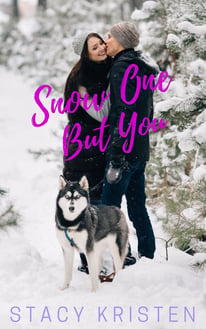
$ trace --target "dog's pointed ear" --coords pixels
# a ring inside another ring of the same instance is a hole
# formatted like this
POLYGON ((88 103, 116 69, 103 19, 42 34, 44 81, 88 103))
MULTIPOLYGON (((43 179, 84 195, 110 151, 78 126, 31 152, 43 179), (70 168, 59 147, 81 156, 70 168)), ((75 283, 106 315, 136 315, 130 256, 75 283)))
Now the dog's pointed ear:
POLYGON ((59 188, 60 190, 64 188, 67 183, 67 182, 63 176, 61 174, 59 177, 59 188))
POLYGON ((80 181, 79 183, 82 188, 82 189, 87 190, 89 189, 89 186, 88 181, 86 176, 83 176, 80 181))

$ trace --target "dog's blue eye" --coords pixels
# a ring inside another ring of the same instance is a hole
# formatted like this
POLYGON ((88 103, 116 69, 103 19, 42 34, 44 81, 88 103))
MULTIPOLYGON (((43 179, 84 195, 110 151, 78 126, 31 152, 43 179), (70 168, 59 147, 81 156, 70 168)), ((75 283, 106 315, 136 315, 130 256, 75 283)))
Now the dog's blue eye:
POLYGON ((71 198, 70 196, 66 195, 65 194, 65 198, 68 200, 72 199, 71 198))
POLYGON ((76 200, 80 198, 80 195, 77 195, 73 198, 76 200))

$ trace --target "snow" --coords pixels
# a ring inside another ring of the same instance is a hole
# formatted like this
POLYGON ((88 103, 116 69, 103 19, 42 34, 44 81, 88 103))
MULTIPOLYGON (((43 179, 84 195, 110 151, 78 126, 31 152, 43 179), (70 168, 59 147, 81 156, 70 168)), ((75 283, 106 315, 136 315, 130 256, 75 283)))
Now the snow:
POLYGON ((193 138, 197 141, 197 143, 201 144, 202 143, 206 143, 206 122, 202 123, 198 128, 194 129, 194 130, 192 134, 193 138))
POLYGON ((179 50, 180 52, 181 46, 181 41, 179 37, 174 34, 170 33, 167 38, 166 43, 167 48, 171 51, 173 50, 173 51, 177 53, 179 50))
MULTIPOLYGON (((76 270, 80 258, 76 255, 71 287, 63 292, 59 290, 63 277, 63 258, 55 234, 54 216, 55 210, 55 199, 58 187, 58 178, 61 171, 55 161, 47 161, 43 156, 35 160, 27 149, 37 149, 48 148, 57 146, 61 149, 61 140, 55 137, 51 132, 59 126, 59 116, 53 115, 45 126, 38 128, 31 127, 31 118, 37 108, 33 98, 34 90, 19 76, 0 68, 1 108, 0 114, 1 154, 1 169, 0 173, 1 187, 8 188, 15 206, 21 214, 20 224, 18 228, 10 228, 5 231, 0 231, 0 294, 1 298, 0 307, 0 327, 7 329, 37 329, 41 328, 48 329, 69 328, 76 329, 117 328, 188 329, 203 329, 205 325, 206 283, 204 272, 196 271, 190 266, 193 257, 173 247, 169 247, 169 262, 165 261, 165 244, 162 239, 157 238, 157 252, 154 260, 142 258, 134 265, 121 271, 113 283, 105 283, 100 285, 98 292, 90 293, 90 277, 76 270)), ((151 215, 156 237, 164 238, 160 223, 151 215)), ((134 231, 131 227, 130 239, 134 252, 136 248, 136 240, 134 231)), ((122 210, 126 210, 124 201, 122 210)))
POLYGON ((199 76, 202 79, 206 79, 206 72, 205 61, 202 60, 202 59, 198 59, 190 63, 189 68, 189 70, 190 74, 199 76))
POLYGON ((9 16, 2 12, 0 12, 0 22, 5 23, 7 23, 9 20, 9 16))
POLYGON ((206 181, 206 165, 202 165, 204 164, 201 165, 197 168, 195 170, 193 174, 193 177, 196 183, 198 183, 202 180, 205 179, 206 181))
POLYGON ((31 37, 31 35, 39 30, 39 27, 37 23, 36 22, 35 18, 31 17, 28 16, 23 18, 19 21, 18 26, 19 30, 27 37, 31 37))
POLYGON ((156 104, 155 105, 155 113, 159 113, 158 114, 161 112, 168 112, 169 110, 173 110, 175 106, 178 106, 181 102, 181 98, 177 97, 173 97, 170 99, 164 100, 159 102, 156 104))
POLYGON ((206 27, 205 23, 204 25, 195 25, 187 21, 183 21, 183 22, 177 24, 177 29, 180 31, 185 31, 187 32, 196 34, 201 35, 206 33, 206 27))
POLYGON ((142 8, 141 10, 135 9, 131 16, 131 19, 136 20, 141 20, 150 17, 151 13, 153 13, 157 10, 158 6, 158 4, 154 1, 147 1, 143 3, 142 8))
POLYGON ((195 149, 195 145, 197 147, 194 142, 192 138, 192 130, 188 128, 178 134, 178 145, 181 151, 183 152, 187 151, 191 151, 191 150, 195 149))
POLYGON ((2 4, 7 3, 7 5, 10 1, 11 0, 0 0, 0 4, 1 4, 4 3, 2 4))
POLYGON ((198 263, 200 264, 204 262, 206 262, 206 253, 196 253, 192 259, 192 260, 191 264, 194 265, 198 263))
POLYGON ((199 214, 198 214, 197 210, 196 210, 192 208, 187 208, 183 210, 183 215, 187 220, 191 220, 192 221, 196 219, 197 219, 199 214))
POLYGON ((150 15, 150 13, 148 12, 142 12, 141 10, 135 9, 131 16, 132 21, 133 20, 138 20, 136 21, 148 18, 150 15))

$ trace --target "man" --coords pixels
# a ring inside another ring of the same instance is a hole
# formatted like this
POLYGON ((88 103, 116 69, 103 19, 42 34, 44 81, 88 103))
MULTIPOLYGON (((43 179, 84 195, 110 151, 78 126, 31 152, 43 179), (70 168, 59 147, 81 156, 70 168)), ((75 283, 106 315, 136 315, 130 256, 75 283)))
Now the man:
MULTIPOLYGON (((141 87, 138 97, 132 103, 137 87, 137 80, 134 71, 136 69, 137 74, 141 79, 145 75, 149 76, 152 74, 156 75, 158 71, 157 66, 153 67, 145 61, 140 52, 133 50, 139 44, 139 35, 134 24, 129 22, 122 22, 112 27, 106 41, 108 55, 114 58, 114 62, 110 74, 110 97, 111 105, 109 117, 111 139, 107 151, 108 163, 106 171, 106 175, 103 188, 102 203, 108 205, 113 205, 121 207, 122 198, 124 194, 127 202, 128 215, 136 230, 138 241, 138 254, 139 258, 143 256, 148 258, 153 259, 155 250, 155 240, 153 230, 145 204, 146 199, 145 190, 145 169, 146 163, 149 159, 149 133, 138 134, 138 128, 145 117, 152 119, 153 113, 153 92, 149 87, 145 90, 141 87), (129 142, 131 137, 131 122, 133 113, 136 113, 136 129, 133 146, 129 153, 125 153, 125 140, 123 132, 128 134, 127 138, 129 142), (126 69, 129 74, 124 89, 125 94, 123 99, 122 82, 126 69), (120 132, 120 117, 123 118, 123 131, 120 132), (127 68, 132 64, 131 70, 127 68)), ((130 257, 133 262, 130 251, 127 257, 130 266, 130 257)))

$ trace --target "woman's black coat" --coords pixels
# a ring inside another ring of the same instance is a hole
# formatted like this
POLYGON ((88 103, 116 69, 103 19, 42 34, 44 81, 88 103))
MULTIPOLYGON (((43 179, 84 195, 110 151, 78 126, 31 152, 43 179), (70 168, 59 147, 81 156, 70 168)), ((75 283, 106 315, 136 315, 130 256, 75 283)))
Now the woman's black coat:
MULTIPOLYGON (((99 149, 99 145, 90 147, 89 149, 86 149, 84 143, 86 136, 90 136, 90 140, 96 136, 97 141, 99 137, 99 130, 94 130, 100 127, 101 123, 97 121, 87 114, 87 113, 80 105, 77 110, 73 114, 68 113, 68 127, 69 125, 67 140, 74 125, 78 122, 81 126, 81 133, 78 138, 82 143, 82 150, 73 160, 66 161, 67 156, 64 156, 64 162, 63 175, 67 180, 78 181, 85 175, 89 181, 90 195, 91 201, 98 201, 101 199, 101 195, 106 162, 105 153, 102 153, 99 149)), ((99 100, 103 90, 106 90, 108 85, 108 72, 111 65, 111 60, 98 64, 88 60, 83 68, 79 84, 85 86, 91 97, 96 93, 99 100)), ((77 143, 71 143, 68 147, 68 157, 74 154, 78 146, 77 143)), ((72 91, 77 91, 79 86, 76 85, 68 94, 65 100, 65 104, 70 96, 72 91)), ((106 129, 104 135, 104 140, 107 141, 108 129, 106 129)))

